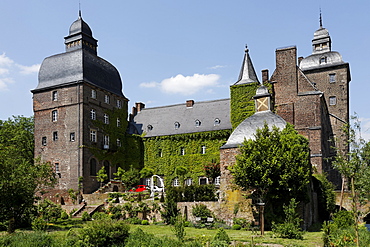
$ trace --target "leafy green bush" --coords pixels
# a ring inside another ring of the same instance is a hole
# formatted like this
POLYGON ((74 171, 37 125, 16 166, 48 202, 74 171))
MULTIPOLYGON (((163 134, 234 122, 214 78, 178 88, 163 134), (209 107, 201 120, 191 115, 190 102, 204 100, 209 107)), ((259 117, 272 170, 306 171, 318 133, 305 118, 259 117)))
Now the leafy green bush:
POLYGON ((45 231, 47 228, 47 224, 45 220, 41 217, 37 217, 32 221, 31 225, 32 223, 32 229, 36 231, 45 231))
POLYGON ((0 235, 0 246, 15 247, 44 247, 55 246, 54 241, 52 237, 46 233, 42 232, 37 232, 25 233, 21 232, 19 233, 3 235, 0 235))
POLYGON ((149 225, 149 221, 147 220, 142 220, 141 223, 141 225, 149 225))
POLYGON ((219 228, 217 232, 212 241, 212 242, 215 241, 215 242, 220 241, 226 242, 227 244, 231 244, 229 243, 231 242, 229 237, 225 230, 223 228, 219 228))
POLYGON ((243 228, 247 228, 246 229, 250 228, 251 223, 245 219, 243 218, 234 218, 233 221, 233 223, 239 225, 243 228))
POLYGON ((183 241, 184 238, 186 234, 185 231, 185 218, 180 215, 179 214, 176 218, 174 225, 172 229, 172 230, 175 234, 179 241, 183 241))
POLYGON ((82 214, 81 219, 84 221, 90 221, 91 219, 91 218, 90 214, 86 211, 85 210, 82 214))
POLYGON ((300 222, 302 221, 296 211, 297 203, 294 198, 292 200, 291 198, 289 205, 284 205, 285 221, 281 224, 277 224, 273 223, 272 227, 272 231, 280 237, 282 238, 295 239, 303 239, 303 233, 300 227, 300 222))
POLYGON ((234 224, 232 227, 233 230, 240 230, 242 228, 241 225, 237 224, 234 224))
POLYGON ((92 219, 97 220, 102 220, 111 218, 109 216, 109 215, 103 212, 96 212, 92 215, 92 219))
POLYGON ((129 218, 124 221, 130 224, 137 224, 135 225, 141 224, 142 220, 141 220, 137 217, 131 217, 133 218, 129 218))
POLYGON ((60 206, 47 199, 43 199, 45 200, 40 201, 38 205, 37 204, 37 209, 38 215, 48 222, 54 222, 60 218, 63 210, 62 209, 60 206))
POLYGON ((67 212, 63 210, 61 213, 61 214, 60 218, 64 220, 68 219, 69 217, 70 216, 66 213, 67 212))
POLYGON ((110 219, 105 219, 101 220, 96 220, 88 222, 76 235, 78 240, 74 244, 81 242, 85 244, 82 246, 92 246, 96 247, 111 246, 117 244, 123 244, 125 240, 129 235, 129 226, 122 221, 117 221, 110 219))
POLYGON ((196 204, 196 205, 192 207, 192 215, 196 217, 207 218, 212 216, 212 214, 211 210, 208 209, 206 205, 202 204, 196 204))

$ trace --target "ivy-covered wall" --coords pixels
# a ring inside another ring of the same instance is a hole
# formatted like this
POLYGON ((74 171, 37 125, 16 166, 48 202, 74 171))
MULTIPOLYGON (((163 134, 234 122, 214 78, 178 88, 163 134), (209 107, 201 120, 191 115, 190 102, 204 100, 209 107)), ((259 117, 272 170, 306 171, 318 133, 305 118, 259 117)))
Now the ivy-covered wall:
MULTIPOLYGON (((255 103, 253 97, 256 93, 256 91, 261 85, 257 82, 245 84, 237 85, 232 85, 230 88, 230 95, 231 101, 230 105, 231 111, 230 113, 231 123, 233 130, 243 121, 255 113, 255 103)), ((269 83, 264 83, 264 87, 265 86, 269 88, 270 93, 272 93, 272 85, 269 83)))
POLYGON ((187 168, 188 172, 183 178, 191 178, 197 182, 198 176, 205 176, 204 167, 206 164, 219 162, 220 157, 219 148, 224 144, 231 133, 231 130, 220 130, 218 131, 214 131, 193 133, 168 136, 148 137, 143 137, 144 145, 144 161, 145 167, 153 169, 154 173, 160 175, 164 175, 166 178, 166 183, 170 183, 176 176, 175 171, 176 167, 181 166, 187 168), (204 155, 202 152, 202 146, 206 147, 204 155), (182 156, 181 150, 183 147, 184 153, 182 156))

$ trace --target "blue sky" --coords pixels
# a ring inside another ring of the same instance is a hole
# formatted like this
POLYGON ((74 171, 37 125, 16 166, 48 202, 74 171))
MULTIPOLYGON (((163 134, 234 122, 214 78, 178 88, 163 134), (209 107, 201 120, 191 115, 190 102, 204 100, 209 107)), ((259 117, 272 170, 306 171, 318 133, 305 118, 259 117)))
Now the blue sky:
MULTIPOLYGON (((272 75, 275 65, 275 49, 296 44, 299 56, 307 56, 311 54, 311 42, 314 31, 319 28, 319 8, 322 10, 323 26, 328 29, 332 39, 333 50, 340 52, 344 61, 349 62, 352 78, 350 85, 350 104, 351 114, 356 112, 362 120, 363 137, 370 140, 370 111, 368 111, 370 86, 370 0, 305 1, 289 0, 284 1, 220 0, 189 0, 185 1, 167 0, 139 0, 135 1, 115 0, 106 1, 90 0, 81 0, 82 17, 89 24, 98 43, 98 55, 111 62, 120 72, 123 83, 125 96, 130 99, 130 108, 136 102, 143 102, 149 107, 180 103, 190 99, 197 101, 225 98, 229 98, 229 86, 237 81, 246 43, 259 78, 261 69, 268 69, 272 75)), ((78 0, 53 1, 47 0, 14 0, 1 2, 0 29, 0 119, 6 119, 14 115, 32 116, 32 95, 29 90, 36 88, 38 69, 44 58, 64 51, 64 37, 68 35, 69 26, 78 18, 78 0)))

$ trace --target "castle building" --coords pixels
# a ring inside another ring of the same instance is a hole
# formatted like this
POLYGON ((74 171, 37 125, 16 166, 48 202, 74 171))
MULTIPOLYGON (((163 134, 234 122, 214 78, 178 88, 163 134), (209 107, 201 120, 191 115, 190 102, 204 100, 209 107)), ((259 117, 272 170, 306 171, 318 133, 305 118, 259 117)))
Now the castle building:
MULTIPOLYGON (((118 165, 127 169, 135 163, 136 168, 146 167, 152 169, 154 173, 165 177, 165 183, 177 186, 180 182, 176 171, 176 167, 184 167, 187 172, 184 183, 188 184, 204 184, 209 182, 204 169, 206 164, 232 164, 243 140, 252 136, 257 126, 255 116, 260 116, 258 122, 272 119, 293 124, 298 132, 308 138, 311 151, 311 163, 318 173, 327 173, 332 181, 339 183, 340 177, 331 167, 330 158, 335 155, 334 145, 345 149, 345 138, 340 128, 349 120, 349 83, 350 79, 349 64, 342 61, 340 54, 331 50, 331 37, 320 21, 320 27, 314 34, 312 55, 305 58, 297 58, 297 47, 289 47, 276 50, 276 67, 270 79, 268 70, 262 70, 262 85, 258 79, 248 49, 246 49, 238 81, 230 87, 230 98, 196 102, 189 100, 182 104, 148 108, 142 103, 137 102, 127 120, 128 99, 122 94, 122 84, 119 73, 115 67, 97 55, 97 41, 93 36, 90 28, 81 16, 70 26, 69 35, 65 38, 66 52, 45 58, 40 69, 38 86, 32 91, 33 97, 35 124, 35 156, 52 163, 59 178, 57 189, 64 190, 82 188, 83 193, 92 193, 99 188, 97 171, 104 166, 110 180, 118 165), (130 144, 134 135, 137 141, 135 145, 130 144), (117 158, 118 153, 124 154, 117 158)), ((222 175, 213 182, 219 186, 222 181, 222 175)))
POLYGON ((91 193, 99 188, 99 183, 96 176, 99 169, 104 166, 110 179, 115 168, 108 160, 100 160, 93 154, 92 150, 108 150, 120 140, 114 140, 104 132, 102 127, 98 128, 97 122, 102 122, 107 126, 116 127, 116 131, 125 133, 127 125, 127 107, 128 99, 122 94, 122 83, 119 73, 115 67, 107 61, 97 55, 97 40, 93 37, 91 29, 83 19, 80 14, 78 19, 70 25, 69 34, 65 39, 66 52, 45 58, 40 68, 39 75, 39 82, 36 88, 32 89, 35 127, 35 157, 41 157, 42 161, 51 162, 58 176, 57 190, 66 191, 70 189, 78 190, 82 187, 83 193, 91 193))

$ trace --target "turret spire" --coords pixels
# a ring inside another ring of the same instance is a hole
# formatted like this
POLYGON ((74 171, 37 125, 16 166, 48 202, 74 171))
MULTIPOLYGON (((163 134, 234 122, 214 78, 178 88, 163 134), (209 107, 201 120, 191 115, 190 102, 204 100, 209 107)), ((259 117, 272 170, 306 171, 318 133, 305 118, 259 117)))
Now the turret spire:
POLYGON ((81 10, 81 3, 79 0, 79 19, 83 18, 82 17, 81 10))
POLYGON ((259 82, 250 57, 249 54, 249 50, 246 44, 245 50, 245 54, 242 66, 238 80, 234 85, 246 84, 255 82, 259 82))
POLYGON ((320 9, 320 16, 319 20, 320 24, 320 28, 324 27, 323 26, 322 22, 322 18, 321 7, 320 9))

